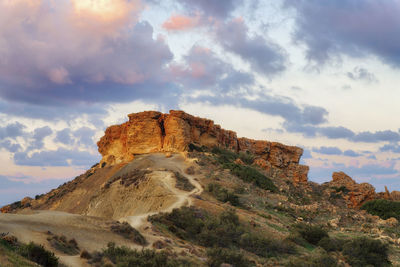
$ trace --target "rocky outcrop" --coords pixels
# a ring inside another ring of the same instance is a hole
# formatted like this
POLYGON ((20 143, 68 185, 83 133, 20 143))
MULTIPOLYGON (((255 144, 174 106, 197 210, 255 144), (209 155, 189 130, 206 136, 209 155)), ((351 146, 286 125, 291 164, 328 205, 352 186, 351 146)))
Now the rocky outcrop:
POLYGON ((308 166, 299 165, 300 158, 303 152, 302 148, 291 146, 287 146, 280 143, 242 138, 238 138, 235 132, 223 129, 211 120, 195 117, 184 112, 171 110, 169 114, 165 114, 155 111, 149 111, 138 113, 128 115, 129 121, 120 125, 111 126, 105 132, 105 134, 98 143, 98 148, 103 157, 102 164, 111 165, 128 162, 133 159, 135 154, 144 154, 156 152, 180 152, 188 150, 191 143, 200 146, 212 147, 216 146, 228 148, 237 152, 249 152, 255 155, 256 159, 255 163, 267 170, 274 169, 283 170, 283 176, 290 178, 296 183, 307 183, 308 166))
POLYGON ((363 183, 359 184, 355 182, 352 178, 343 172, 334 172, 332 175, 332 181, 328 183, 331 188, 335 188, 338 191, 344 192, 343 197, 346 201, 347 205, 352 208, 357 208, 367 201, 372 200, 377 198, 377 194, 375 192, 375 188, 371 185, 367 183, 363 183))
POLYGON ((383 199, 394 201, 400 201, 400 191, 392 191, 391 193, 385 185, 385 192, 378 193, 378 198, 383 199))

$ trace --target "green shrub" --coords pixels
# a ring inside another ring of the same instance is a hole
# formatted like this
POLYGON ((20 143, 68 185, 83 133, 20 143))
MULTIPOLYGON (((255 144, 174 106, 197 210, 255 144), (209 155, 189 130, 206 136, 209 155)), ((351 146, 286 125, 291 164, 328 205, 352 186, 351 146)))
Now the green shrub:
POLYGON ((51 246, 57 250, 69 255, 75 255, 79 254, 79 248, 77 243, 75 239, 71 239, 67 241, 66 237, 62 235, 60 236, 55 235, 51 235, 51 236, 47 238, 51 246))
POLYGON ((126 222, 121 223, 117 222, 116 222, 111 225, 111 231, 120 235, 127 239, 131 240, 135 243, 143 246, 147 244, 145 237, 138 231, 126 222))
POLYGON ((247 151, 245 152, 239 152, 238 156, 244 163, 249 165, 253 164, 254 160, 254 155, 253 155, 247 151))
POLYGON ((346 260, 350 265, 354 267, 373 266, 390 266, 391 264, 388 258, 388 246, 380 241, 369 238, 364 237, 360 237, 350 241, 346 242, 343 247, 343 254, 346 258, 346 260))
POLYGON ((241 252, 229 249, 221 248, 213 248, 207 250, 208 261, 207 262, 210 267, 220 267, 222 263, 230 264, 236 267, 242 267, 255 266, 255 265, 252 261, 247 260, 241 252))
POLYGON ((209 192, 218 200, 225 203, 225 202, 229 202, 234 206, 239 206, 240 202, 239 201, 239 197, 232 192, 224 188, 220 185, 215 183, 212 183, 207 186, 207 191, 209 192))
POLYGON ((176 182, 176 188, 181 189, 181 190, 190 192, 191 191, 195 188, 190 182, 189 179, 180 173, 179 172, 175 172, 176 182))
POLYGON ((106 257, 113 263, 118 266, 124 267, 133 266, 165 267, 186 266, 190 266, 190 264, 184 261, 180 260, 170 259, 166 253, 162 252, 157 252, 153 250, 148 249, 144 249, 139 251, 130 249, 126 247, 118 247, 113 243, 109 243, 106 250, 105 248, 102 255, 95 260, 101 261, 101 258, 106 257))
POLYGON ((263 257, 268 257, 280 254, 290 254, 295 252, 293 245, 287 242, 282 242, 270 239, 251 233, 245 226, 241 224, 238 217, 233 210, 228 210, 221 213, 218 217, 210 215, 206 211, 190 207, 183 207, 179 209, 174 209, 170 214, 160 214, 154 215, 149 218, 150 222, 160 224, 177 236, 185 240, 189 240, 202 246, 210 248, 214 247, 243 249, 263 257))
POLYGON ((254 156, 247 152, 236 153, 230 150, 224 149, 218 147, 214 147, 211 152, 216 155, 217 162, 223 166, 223 168, 228 169, 235 175, 242 180, 249 183, 252 183, 259 187, 263 189, 269 190, 273 192, 278 192, 277 188, 271 180, 256 169, 255 168, 234 163, 235 160, 239 158, 246 164, 252 164, 254 160, 254 156))
POLYGON ((188 147, 189 148, 189 152, 197 151, 198 152, 203 152, 205 151, 203 147, 198 146, 192 143, 190 143, 188 147))
POLYGON ((338 264, 337 260, 328 254, 324 253, 325 254, 315 255, 305 258, 297 258, 293 259, 285 266, 289 267, 321 267, 319 266, 328 267, 334 267, 338 266, 338 264))
POLYGON ((380 199, 376 200, 372 200, 367 202, 362 205, 361 209, 365 210, 369 213, 373 215, 376 215, 383 219, 387 219, 391 217, 393 217, 399 220, 400 220, 400 202, 391 201, 383 199, 380 199))
POLYGON ((327 231, 322 228, 318 226, 313 226, 303 223, 299 223, 294 225, 294 231, 300 234, 301 237, 309 243, 313 245, 317 245, 323 238, 329 238, 327 231))
POLYGON ((252 183, 257 186, 263 189, 272 191, 273 192, 277 192, 278 190, 277 188, 271 180, 254 168, 249 166, 245 166, 233 163, 229 163, 231 164, 226 164, 225 163, 224 168, 228 168, 231 172, 233 174, 242 180, 249 183, 252 183))
POLYGON ((322 247, 324 249, 328 252, 335 251, 340 251, 345 243, 345 240, 333 238, 325 237, 324 237, 318 242, 318 246, 322 247))
POLYGON ((280 254, 294 254, 296 251, 294 245, 286 240, 282 241, 277 240, 273 239, 267 239, 254 234, 245 233, 241 236, 240 241, 240 247, 257 255, 263 257, 269 257, 276 256, 280 254))
POLYGON ((54 253, 47 251, 42 245, 38 245, 32 242, 28 243, 30 244, 25 245, 21 245, 19 249, 19 253, 24 257, 36 263, 45 267, 49 267, 58 266, 58 259, 54 254, 54 253))

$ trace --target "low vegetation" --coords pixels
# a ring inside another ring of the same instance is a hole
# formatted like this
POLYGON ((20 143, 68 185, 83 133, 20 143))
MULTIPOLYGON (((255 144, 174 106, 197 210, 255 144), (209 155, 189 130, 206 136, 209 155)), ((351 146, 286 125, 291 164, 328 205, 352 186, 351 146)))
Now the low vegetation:
MULTIPOLYGON (((218 251, 213 253, 214 257, 221 255, 234 254, 241 250, 256 254, 258 256, 266 258, 283 254, 292 254, 296 252, 293 244, 287 241, 281 241, 267 238, 255 233, 249 231, 249 227, 247 227, 240 222, 238 217, 233 210, 227 210, 223 212, 217 217, 211 215, 203 210, 192 207, 185 207, 178 209, 174 209, 171 213, 152 215, 149 219, 153 224, 157 224, 182 239, 190 241, 202 246, 210 248, 218 247, 228 249, 233 251, 218 251)), ((213 258, 212 261, 217 261, 213 258)))
POLYGON ((107 182, 104 187, 109 188, 114 182, 119 181, 120 181, 120 185, 123 185, 124 187, 128 187, 132 185, 137 186, 142 182, 146 180, 146 177, 151 171, 148 170, 137 169, 121 174, 117 174, 111 178, 107 182))
POLYGON ((377 200, 373 200, 369 201, 362 205, 361 209, 365 210, 369 213, 373 215, 376 215, 383 219, 388 219, 392 217, 397 218, 395 219, 400 220, 400 202, 392 201, 383 199, 379 199, 377 200))
POLYGON ((190 182, 189 179, 180 173, 179 172, 175 172, 176 182, 176 188, 180 189, 181 190, 190 192, 191 191, 195 188, 190 182))
POLYGON ((212 153, 216 156, 217 162, 222 165, 222 168, 229 169, 231 173, 246 182, 251 183, 263 189, 272 191, 273 193, 279 191, 272 181, 255 168, 247 165, 243 165, 235 163, 235 160, 238 159, 247 164, 251 164, 254 160, 251 154, 245 153, 235 153, 231 151, 215 147, 212 149, 212 153))
POLYGON ((108 266, 104 263, 111 261, 112 265, 109 266, 117 266, 126 267, 130 266, 169 267, 174 267, 195 266, 188 261, 183 259, 176 259, 169 255, 164 252, 157 252, 153 250, 148 249, 138 250, 133 250, 123 246, 121 247, 116 246, 115 243, 108 243, 107 248, 100 252, 94 253, 89 261, 92 264, 98 266, 108 266))
MULTIPOLYGON (((10 236, 6 235, 8 234, 2 234, 0 240, 0 250, 4 250, 6 254, 11 255, 14 262, 23 264, 29 267, 29 264, 15 256, 18 255, 30 261, 38 264, 45 267, 52 267, 58 266, 58 258, 52 252, 48 251, 41 245, 36 244, 32 242, 28 244, 24 244, 19 242, 16 237, 10 236)), ((15 265, 18 266, 23 266, 21 265, 15 265)))
POLYGON ((256 266, 254 262, 252 262, 245 257, 240 251, 235 251, 230 249, 222 248, 212 248, 207 250, 207 254, 208 260, 207 262, 210 267, 219 267, 223 264, 229 264, 236 267, 245 267, 256 266))
POLYGON ((232 205, 235 206, 239 206, 240 204, 239 197, 234 193, 224 188, 219 184, 213 183, 207 185, 207 192, 211 193, 216 199, 220 201, 225 203, 228 202, 232 205))
MULTIPOLYGON (((345 257, 347 263, 354 267, 369 266, 390 266, 390 262, 388 258, 388 246, 379 240, 375 240, 367 237, 359 237, 352 239, 331 238, 326 230, 319 226, 312 226, 304 223, 294 224, 289 239, 305 248, 310 247, 310 245, 323 248, 327 253, 336 252, 342 253, 345 257)), ((290 264, 287 266, 337 266, 336 260, 327 254, 325 254, 311 258, 305 259, 298 259, 296 263, 290 264)))
POLYGON ((80 250, 79 249, 78 245, 75 239, 66 240, 68 239, 63 235, 60 236, 49 233, 49 237, 47 239, 52 247, 59 251, 69 255, 78 255, 80 250))
POLYGON ((303 223, 298 223, 293 226, 293 229, 294 228, 292 232, 295 234, 297 234, 303 239, 309 243, 313 245, 317 245, 323 238, 327 238, 329 237, 328 232, 321 227, 317 226, 314 226, 303 223))
POLYGON ((360 237, 353 240, 349 241, 344 244, 342 252, 345 256, 347 261, 350 265, 354 267, 373 266, 391 266, 391 263, 388 258, 388 246, 380 241, 369 238, 364 237, 360 237))
POLYGON ((138 231, 126 222, 121 223, 119 222, 115 222, 110 226, 111 231, 120 235, 127 239, 131 240, 135 243, 144 246, 148 243, 147 242, 144 236, 138 231))

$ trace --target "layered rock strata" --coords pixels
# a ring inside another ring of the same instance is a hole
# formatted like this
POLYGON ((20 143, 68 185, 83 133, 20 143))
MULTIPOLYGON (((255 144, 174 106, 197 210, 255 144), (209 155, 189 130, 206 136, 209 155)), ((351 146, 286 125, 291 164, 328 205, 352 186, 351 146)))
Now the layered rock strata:
POLYGON ((210 148, 215 146, 227 148, 237 152, 249 152, 255 155, 256 158, 255 163, 267 170, 276 169, 281 170, 284 175, 291 179, 296 183, 306 183, 309 167, 298 164, 304 149, 293 146, 287 146, 279 143, 245 138, 238 138, 235 132, 223 129, 211 120, 195 117, 182 111, 171 110, 169 114, 165 114, 155 111, 147 111, 128 115, 129 121, 120 125, 115 125, 108 128, 103 136, 98 143, 98 149, 103 157, 101 164, 110 165, 129 162, 133 159, 135 154, 142 154, 158 152, 179 152, 188 151, 190 143, 199 146, 205 146, 210 148))

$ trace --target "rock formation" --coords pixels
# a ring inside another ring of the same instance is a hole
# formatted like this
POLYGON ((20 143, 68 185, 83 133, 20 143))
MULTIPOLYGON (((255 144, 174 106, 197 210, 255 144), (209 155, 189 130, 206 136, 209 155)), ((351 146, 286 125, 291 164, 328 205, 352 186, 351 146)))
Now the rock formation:
POLYGON ((98 143, 98 149, 103 157, 101 163, 104 165, 111 165, 128 162, 133 159, 135 154, 143 154, 157 152, 179 152, 188 151, 190 143, 199 146, 205 146, 210 148, 215 146, 224 147, 237 152, 249 152, 255 155, 256 158, 255 163, 267 170, 278 169, 283 171, 283 175, 291 179, 296 183, 306 183, 309 167, 298 164, 304 149, 274 142, 255 140, 244 138, 238 138, 235 132, 223 129, 211 120, 195 117, 184 112, 171 110, 169 114, 164 114, 160 112, 152 111, 141 112, 128 115, 129 121, 120 125, 111 126, 105 132, 105 134, 98 143))
POLYGON ((345 199, 348 206, 353 208, 357 208, 367 201, 372 200, 377 198, 377 194, 375 193, 375 189, 371 184, 365 183, 358 184, 349 176, 343 172, 334 172, 332 175, 332 181, 328 183, 330 187, 334 187, 338 189, 345 188, 349 191, 344 195, 344 199, 345 199))

